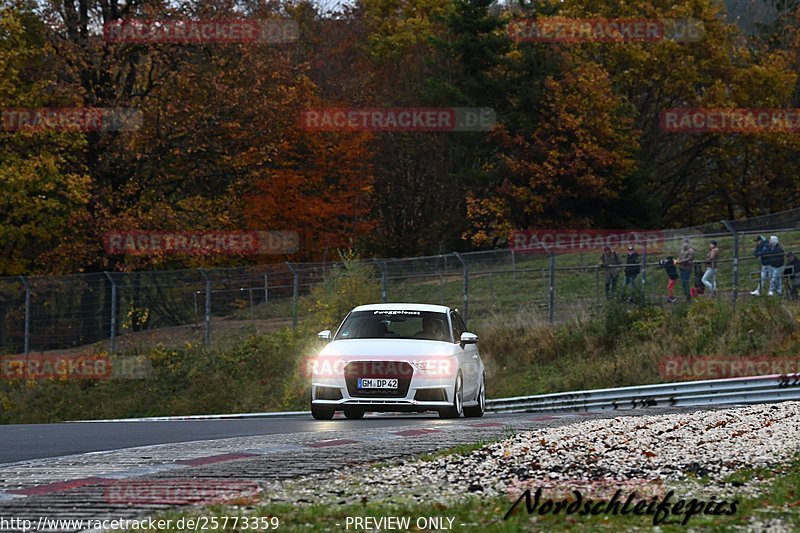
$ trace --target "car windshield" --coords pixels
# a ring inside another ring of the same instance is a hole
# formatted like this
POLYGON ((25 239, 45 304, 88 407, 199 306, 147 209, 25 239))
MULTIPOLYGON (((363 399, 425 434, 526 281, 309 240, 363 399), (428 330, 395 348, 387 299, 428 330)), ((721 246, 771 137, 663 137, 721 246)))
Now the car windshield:
POLYGON ((355 339, 371 339, 380 338, 433 340, 451 342, 446 313, 410 310, 388 310, 358 311, 350 314, 340 328, 336 336, 336 340, 355 339))

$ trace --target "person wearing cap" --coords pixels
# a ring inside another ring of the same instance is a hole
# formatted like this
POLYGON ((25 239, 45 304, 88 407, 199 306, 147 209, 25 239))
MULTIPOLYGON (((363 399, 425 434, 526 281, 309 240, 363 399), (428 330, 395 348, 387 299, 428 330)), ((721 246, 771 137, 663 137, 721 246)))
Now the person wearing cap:
POLYGON ((770 260, 764 256, 768 249, 769 245, 764 236, 758 235, 755 240, 756 244, 754 252, 754 256, 759 259, 761 270, 759 283, 755 290, 751 291, 751 295, 760 296, 760 291, 768 279, 770 271, 770 260))
POLYGON ((621 262, 617 253, 609 246, 605 246, 600 258, 600 262, 598 266, 604 270, 605 274, 605 292, 606 298, 612 297, 616 292, 617 283, 619 275, 619 269, 621 262))
POLYGON ((695 256, 695 251, 688 238, 684 238, 678 258, 675 260, 675 264, 678 268, 682 285, 687 302, 691 302, 691 289, 690 284, 695 256))
POLYGON ((624 301, 627 289, 629 285, 631 289, 629 299, 630 304, 634 302, 635 290, 635 280, 641 270, 640 259, 633 245, 629 245, 627 253, 626 264, 624 271, 625 275, 625 279, 622 290, 622 297, 624 301))
POLYGON ((702 277, 702 284, 711 291, 711 296, 716 296, 717 285, 716 280, 716 275, 718 270, 719 252, 716 240, 711 240, 709 244, 709 250, 705 262, 706 270, 702 277))
POLYGON ((768 296, 773 296, 776 288, 778 295, 782 295, 782 281, 781 277, 784 264, 784 251, 780 244, 777 236, 774 235, 769 238, 767 250, 762 257, 768 259, 768 273, 770 281, 769 286, 768 296))

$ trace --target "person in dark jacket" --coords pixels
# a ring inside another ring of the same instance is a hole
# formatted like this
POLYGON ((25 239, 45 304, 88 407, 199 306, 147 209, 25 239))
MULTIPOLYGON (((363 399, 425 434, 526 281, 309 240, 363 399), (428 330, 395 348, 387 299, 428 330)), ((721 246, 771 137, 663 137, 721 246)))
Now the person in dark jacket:
POLYGON ((762 236, 758 236, 755 240, 756 243, 754 251, 754 256, 759 260, 760 268, 761 268, 759 284, 754 291, 751 291, 751 294, 756 296, 760 295, 760 292, 769 277, 770 261, 765 255, 768 249, 769 245, 766 239, 762 236))
POLYGON ((678 278, 678 273, 674 263, 675 258, 672 256, 668 256, 663 260, 659 261, 659 265, 664 268, 668 276, 667 295, 667 302, 673 303, 677 300, 674 296, 674 287, 678 278))
POLYGON ((778 237, 774 235, 770 237, 767 250, 762 257, 767 259, 769 268, 768 271, 770 280, 768 296, 773 296, 776 288, 778 295, 782 295, 782 272, 784 264, 784 251, 779 242, 778 237))
POLYGON ((703 281, 703 277, 704 273, 700 264, 696 262, 693 266, 694 274, 694 286, 690 290, 690 296, 694 298, 705 293, 705 286, 703 281))
POLYGON ((605 246, 601 255, 599 266, 604 270, 605 276, 605 292, 606 298, 612 297, 616 292, 617 284, 621 262, 616 251, 613 251, 609 246, 605 246))
POLYGON ((789 252, 786 255, 786 263, 783 270, 783 273, 786 278, 787 286, 789 293, 791 299, 797 299, 800 288, 800 260, 793 253, 789 252))
POLYGON ((630 303, 634 303, 635 289, 635 281, 641 268, 639 255, 635 251, 634 246, 630 245, 627 252, 626 265, 624 271, 625 275, 625 279, 622 290, 622 297, 624 300, 627 290, 629 285, 631 290, 629 298, 630 303))

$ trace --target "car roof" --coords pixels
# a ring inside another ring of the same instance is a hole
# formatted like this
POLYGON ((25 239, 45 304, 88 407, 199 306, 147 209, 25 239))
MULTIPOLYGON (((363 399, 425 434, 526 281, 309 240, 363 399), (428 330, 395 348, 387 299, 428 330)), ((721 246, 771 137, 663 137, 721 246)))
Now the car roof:
POLYGON ((430 312, 447 313, 450 309, 449 307, 440 305, 413 303, 386 303, 384 304, 376 304, 362 305, 357 307, 352 310, 353 312, 360 311, 394 310, 409 310, 430 312))

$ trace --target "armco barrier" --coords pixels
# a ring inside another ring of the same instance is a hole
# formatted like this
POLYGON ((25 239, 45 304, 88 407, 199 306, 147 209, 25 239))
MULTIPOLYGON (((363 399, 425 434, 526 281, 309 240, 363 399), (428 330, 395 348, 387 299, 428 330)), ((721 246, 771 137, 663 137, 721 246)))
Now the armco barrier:
MULTIPOLYGON (((553 412, 565 411, 570 412, 596 411, 635 408, 681 406, 714 406, 755 403, 772 403, 784 401, 800 401, 800 374, 772 375, 669 383, 628 387, 601 389, 487 400, 487 412, 496 413, 553 412)), ((274 418, 310 416, 310 411, 292 411, 288 412, 240 413, 209 415, 168 416, 104 420, 91 420, 87 422, 127 422, 254 418, 274 418)))
POLYGON ((800 374, 774 375, 669 383, 618 388, 592 390, 487 400, 488 412, 503 413, 571 411, 592 411, 661 406, 709 406, 754 403, 768 403, 795 400, 800 400, 800 374))

